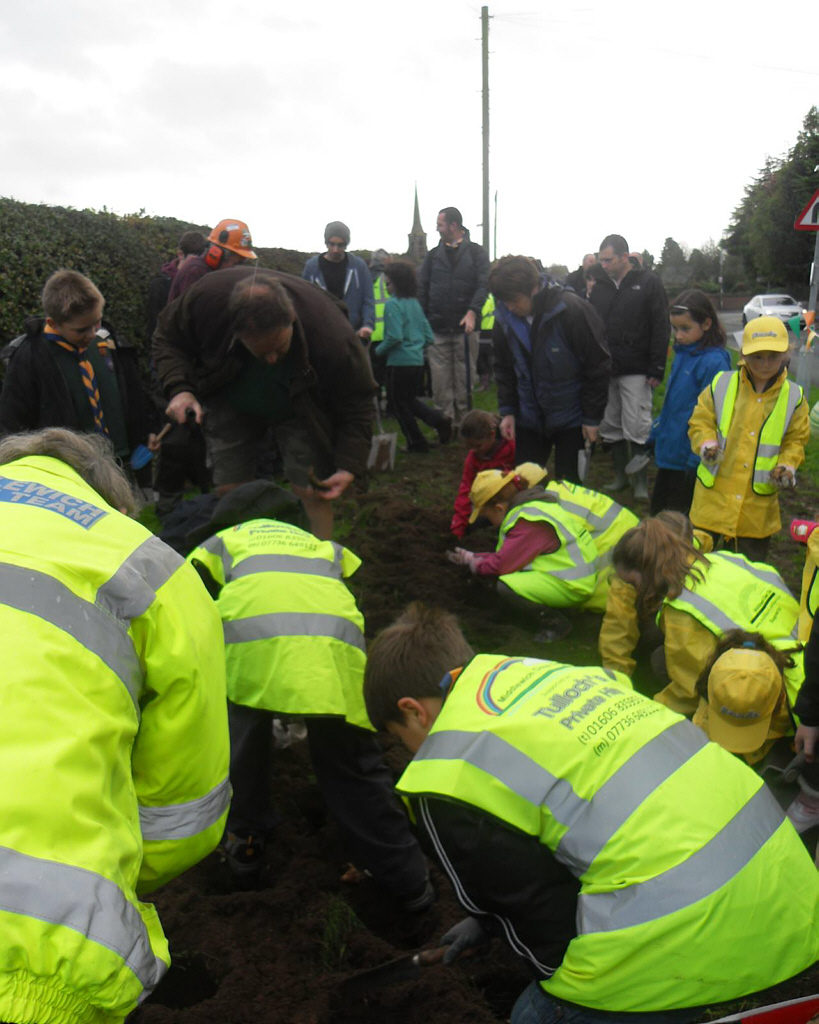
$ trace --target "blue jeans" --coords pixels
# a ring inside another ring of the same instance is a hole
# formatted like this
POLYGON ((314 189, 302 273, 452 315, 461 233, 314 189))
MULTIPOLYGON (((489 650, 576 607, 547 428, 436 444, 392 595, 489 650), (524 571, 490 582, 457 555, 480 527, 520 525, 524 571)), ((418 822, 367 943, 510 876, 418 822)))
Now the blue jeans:
POLYGON ((512 1024, 683 1024, 687 1021, 695 1021, 699 1013, 693 1009, 688 1017, 684 1011, 624 1013, 606 1012, 554 1000, 547 995, 537 982, 532 982, 520 995, 513 1008, 510 1020, 512 1024))

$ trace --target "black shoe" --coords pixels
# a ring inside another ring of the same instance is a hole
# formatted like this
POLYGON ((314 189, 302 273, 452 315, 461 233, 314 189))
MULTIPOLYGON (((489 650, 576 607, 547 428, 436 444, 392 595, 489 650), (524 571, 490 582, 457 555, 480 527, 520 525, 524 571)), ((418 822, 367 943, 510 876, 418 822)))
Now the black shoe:
POLYGON ((259 876, 263 866, 263 857, 265 846, 265 840, 250 833, 233 833, 227 832, 224 837, 219 849, 226 861, 232 875, 246 880, 250 880, 259 876))
POLYGON ((401 899, 401 905, 404 910, 410 913, 416 914, 424 912, 431 907, 435 900, 435 892, 429 879, 426 879, 423 888, 417 893, 405 898, 401 899))
POLYGON ((436 428, 440 444, 447 444, 452 438, 453 429, 452 420, 447 416, 436 428))

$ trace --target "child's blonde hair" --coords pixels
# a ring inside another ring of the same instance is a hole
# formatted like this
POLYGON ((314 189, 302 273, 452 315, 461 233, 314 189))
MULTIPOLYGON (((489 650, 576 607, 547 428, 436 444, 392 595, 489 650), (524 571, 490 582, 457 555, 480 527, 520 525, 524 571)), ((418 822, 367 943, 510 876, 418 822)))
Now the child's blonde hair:
POLYGON ((71 320, 88 314, 97 309, 101 311, 105 304, 103 295, 90 279, 75 271, 63 268, 52 274, 45 284, 41 298, 42 307, 47 317, 57 324, 64 324, 71 320))
POLYGON ((679 596, 689 580, 694 583, 704 580, 703 567, 710 564, 707 558, 698 552, 689 538, 679 535, 680 523, 675 528, 658 517, 647 519, 621 537, 614 549, 611 559, 616 571, 637 572, 641 579, 637 589, 637 607, 641 614, 652 614, 658 611, 664 599, 673 599, 679 596))

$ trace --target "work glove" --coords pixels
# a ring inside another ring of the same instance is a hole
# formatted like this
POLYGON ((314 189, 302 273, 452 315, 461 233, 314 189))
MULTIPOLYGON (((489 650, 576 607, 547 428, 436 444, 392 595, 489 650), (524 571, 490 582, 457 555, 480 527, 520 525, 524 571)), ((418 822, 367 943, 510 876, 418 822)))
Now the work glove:
POLYGON ((489 942, 490 938, 478 919, 470 916, 459 922, 443 935, 439 943, 440 946, 450 946, 443 958, 443 964, 450 964, 456 960, 460 954, 469 949, 473 949, 489 942))
POLYGON ((446 556, 448 560, 454 564, 467 566, 474 573, 479 560, 478 556, 474 553, 462 548, 456 548, 452 551, 447 551, 446 556))

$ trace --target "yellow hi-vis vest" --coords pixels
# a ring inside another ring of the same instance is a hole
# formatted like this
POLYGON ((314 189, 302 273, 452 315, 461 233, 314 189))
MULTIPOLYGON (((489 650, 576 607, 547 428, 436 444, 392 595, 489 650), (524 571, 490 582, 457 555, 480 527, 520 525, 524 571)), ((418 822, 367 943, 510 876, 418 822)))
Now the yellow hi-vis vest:
POLYGON ((704 580, 695 582, 689 577, 686 586, 677 598, 664 600, 664 604, 689 614, 718 638, 731 630, 737 629, 760 633, 764 639, 771 641, 789 637, 796 638, 799 606, 779 573, 769 564, 751 562, 742 555, 723 551, 707 555, 708 567, 697 559, 696 566, 704 572, 704 580))
MULTIPOLYGON (((752 490, 759 495, 773 495, 777 487, 770 481, 770 474, 777 464, 783 437, 786 433, 794 412, 804 397, 802 388, 785 377, 775 404, 759 433, 752 483, 752 490)), ((717 439, 720 453, 724 453, 735 405, 739 383, 739 371, 722 371, 716 375, 710 385, 717 424, 717 439)), ((697 471, 698 480, 706 487, 713 487, 716 475, 719 471, 719 462, 709 464, 701 459, 697 471)))
MULTIPOLYGON (((546 847, 581 882, 577 903, 577 931, 560 964, 543 964, 522 941, 514 919, 499 918, 516 951, 531 961, 547 994, 587 1007, 620 1012, 654 1011, 710 1004, 745 995, 786 979, 813 964, 819 955, 819 875, 795 831, 760 777, 679 715, 633 691, 622 674, 525 658, 479 655, 460 673, 430 733, 397 784, 400 793, 417 801, 418 818, 435 831, 428 797, 469 805, 546 847)), ((469 854, 441 849, 441 859, 465 907, 481 914, 481 896, 474 878, 458 878, 453 864, 469 854)), ((504 877, 515 865, 502 864, 489 898, 502 899, 504 877)))
POLYGON ((237 704, 290 714, 342 717, 353 725, 372 730, 363 701, 363 675, 366 661, 363 618, 343 580, 357 570, 361 561, 350 551, 333 542, 321 540, 290 524, 259 518, 219 532, 187 556, 203 562, 223 587, 216 603, 224 625, 228 698, 237 704))
POLYGON ((805 642, 809 639, 814 619, 819 608, 819 531, 814 531, 808 539, 805 565, 803 570, 800 600, 799 639, 805 642))
POLYGON ((501 549, 506 535, 520 518, 534 522, 546 522, 554 528, 561 545, 554 553, 538 555, 528 566, 518 572, 500 577, 502 581, 522 597, 537 603, 548 603, 552 592, 550 580, 559 581, 562 587, 576 598, 577 603, 581 603, 590 597, 595 589, 596 577, 597 548, 588 530, 578 524, 575 516, 562 510, 558 502, 529 501, 524 505, 519 505, 508 512, 500 527, 496 551, 501 549))
POLYGON ((156 909, 136 896, 164 883, 211 852, 222 836, 230 795, 223 649, 218 615, 195 572, 173 551, 137 523, 112 508, 66 464, 48 457, 30 457, 0 466, 0 632, 6 638, 0 696, 0 1020, 69 1024, 119 1024, 160 979, 170 960, 156 909))
POLYGON ((386 286, 386 278, 383 271, 373 283, 373 294, 375 306, 375 312, 374 327, 370 342, 375 343, 383 340, 385 327, 384 322, 384 310, 387 299, 390 297, 386 286))
POLYGON ((639 518, 630 510, 620 505, 608 496, 567 481, 550 481, 545 489, 554 493, 558 496, 560 507, 565 511, 572 514, 592 535, 599 554, 598 567, 609 564, 611 557, 604 557, 616 544, 626 531, 639 525, 639 518))
POLYGON ((611 564, 611 551, 623 534, 639 524, 639 518, 632 512, 605 495, 567 481, 550 481, 546 486, 546 490, 557 494, 561 508, 575 517, 578 526, 584 526, 592 536, 598 551, 596 584, 593 594, 584 604, 584 608, 605 613, 608 596, 609 585, 613 571, 611 564))
POLYGON ((495 315, 494 317, 495 303, 494 296, 490 293, 487 297, 481 311, 480 332, 491 331, 494 325, 495 315))

